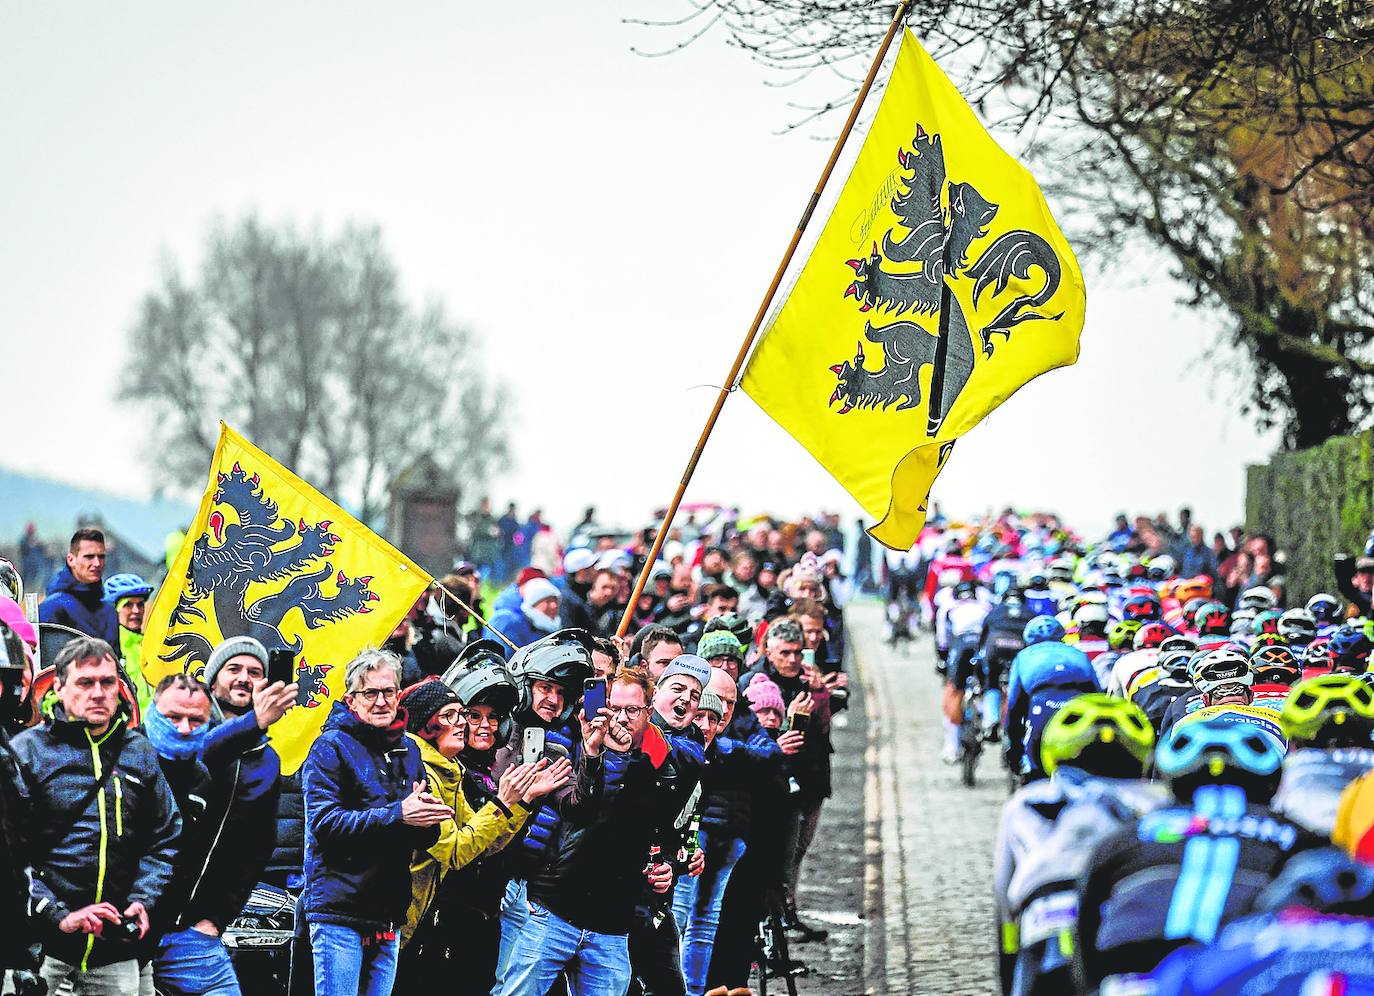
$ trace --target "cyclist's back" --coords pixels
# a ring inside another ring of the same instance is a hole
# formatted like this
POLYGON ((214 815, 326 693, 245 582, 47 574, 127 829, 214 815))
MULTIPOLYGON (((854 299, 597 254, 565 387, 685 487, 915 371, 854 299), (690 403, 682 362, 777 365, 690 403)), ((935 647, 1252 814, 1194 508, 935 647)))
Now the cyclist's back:
POLYGON ((1038 775, 1039 738, 1044 726, 1058 709, 1073 696, 1098 689, 1095 672, 1088 657, 1076 648, 1053 640, 1028 645, 1013 660, 1008 681, 1007 720, 1008 761, 1012 771, 1028 775, 1038 775))

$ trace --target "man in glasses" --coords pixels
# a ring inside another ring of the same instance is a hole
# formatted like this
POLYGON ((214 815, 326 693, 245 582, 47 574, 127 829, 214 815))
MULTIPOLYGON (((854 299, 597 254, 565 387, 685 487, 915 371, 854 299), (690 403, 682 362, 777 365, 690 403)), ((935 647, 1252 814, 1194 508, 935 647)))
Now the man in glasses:
POLYGON ((405 735, 405 718, 397 712, 402 665, 394 653, 366 648, 345 667, 345 697, 335 704, 303 766, 306 825, 304 911, 313 950, 316 996, 389 996, 394 981, 401 929, 411 900, 411 852, 428 848, 438 839, 440 824, 453 817, 455 811, 427 789, 419 746, 405 735))

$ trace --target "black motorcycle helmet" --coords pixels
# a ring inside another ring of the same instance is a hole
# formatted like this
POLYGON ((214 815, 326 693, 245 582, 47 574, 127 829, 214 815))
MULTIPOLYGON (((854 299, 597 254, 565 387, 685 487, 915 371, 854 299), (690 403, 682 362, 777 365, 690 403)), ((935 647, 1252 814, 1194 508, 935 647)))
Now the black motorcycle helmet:
POLYGON ((500 718, 496 740, 498 746, 506 744, 510 741, 514 713, 520 698, 519 690, 502 662, 496 663, 486 661, 466 666, 456 665, 445 674, 443 679, 465 708, 480 705, 490 706, 500 718))
POLYGON ((443 679, 452 689, 454 685, 451 677, 476 667, 496 666, 506 670, 506 645, 497 640, 479 639, 466 645, 443 675, 443 679))
POLYGON ((519 717, 522 722, 543 725, 544 720, 532 712, 532 688, 535 681, 542 680, 562 685, 565 695, 564 708, 552 725, 560 726, 569 720, 578 706, 581 697, 583 682, 594 675, 591 636, 581 629, 564 629, 555 632, 517 651, 510 660, 507 669, 518 690, 519 717))

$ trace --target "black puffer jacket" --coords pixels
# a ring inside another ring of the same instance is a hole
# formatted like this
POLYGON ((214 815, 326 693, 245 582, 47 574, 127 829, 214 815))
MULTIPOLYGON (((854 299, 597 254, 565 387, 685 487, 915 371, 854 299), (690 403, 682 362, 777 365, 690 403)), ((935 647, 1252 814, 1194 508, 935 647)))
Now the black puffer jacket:
POLYGON ((182 821, 155 751, 144 735, 129 729, 122 711, 103 735, 93 738, 86 723, 68 720, 59 705, 50 720, 17 736, 12 743, 30 794, 31 859, 33 867, 32 902, 46 954, 77 966, 97 967, 133 957, 129 945, 91 935, 62 933, 57 926, 70 911, 105 900, 122 910, 137 900, 153 917, 171 878, 182 821), (74 812, 106 769, 113 772, 81 812, 74 812))
POLYGON ((283 888, 298 890, 303 881, 305 822, 305 805, 300 769, 290 775, 281 775, 278 781, 278 795, 276 807, 276 826, 275 845, 263 874, 265 881, 283 888))
POLYGON ((744 741, 728 736, 717 736, 706 752, 706 764, 703 775, 703 797, 701 807, 701 828, 716 838, 742 838, 747 835, 752 817, 753 799, 762 780, 775 780, 782 765, 783 756, 780 749, 755 720, 755 730, 744 741))

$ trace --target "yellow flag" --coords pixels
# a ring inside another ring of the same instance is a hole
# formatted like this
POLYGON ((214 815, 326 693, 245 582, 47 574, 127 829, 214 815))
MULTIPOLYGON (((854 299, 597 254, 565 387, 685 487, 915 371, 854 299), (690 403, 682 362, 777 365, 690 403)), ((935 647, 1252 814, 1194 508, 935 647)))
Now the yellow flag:
POLYGON ((923 527, 929 491, 957 439, 1034 376, 1077 360, 1086 293, 1076 260, 1031 174, 994 142, 962 97, 908 30, 865 144, 806 264, 751 358, 742 382, 745 391, 828 470, 878 523, 869 532, 888 547, 909 549, 923 527))
POLYGON ((150 684, 173 672, 199 673, 221 639, 248 634, 268 647, 292 649, 300 688, 298 704, 269 732, 287 774, 297 770, 344 685, 344 666, 362 647, 381 645, 432 580, 424 571, 350 515, 222 422, 207 488, 145 626, 142 665, 150 684))

